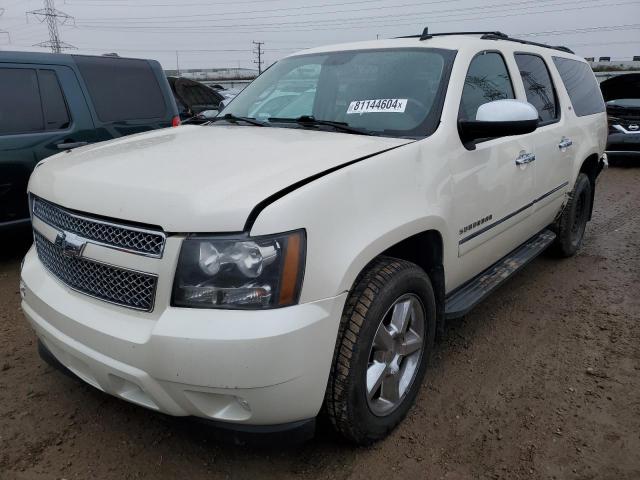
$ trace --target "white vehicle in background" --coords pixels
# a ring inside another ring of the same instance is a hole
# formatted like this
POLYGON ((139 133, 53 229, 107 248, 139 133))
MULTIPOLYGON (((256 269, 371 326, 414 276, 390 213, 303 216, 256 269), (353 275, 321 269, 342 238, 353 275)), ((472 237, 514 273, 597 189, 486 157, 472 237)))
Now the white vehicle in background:
POLYGON ((567 258, 580 248, 593 205, 596 179, 603 166, 607 129, 606 111, 595 78, 587 63, 564 48, 534 44, 493 32, 482 34, 438 34, 316 48, 280 60, 243 91, 210 125, 163 130, 77 149, 42 162, 31 177, 29 189, 35 242, 22 267, 23 310, 38 335, 41 354, 99 389, 126 400, 171 415, 200 417, 242 430, 311 432, 315 417, 324 408, 337 431, 353 442, 367 444, 384 437, 404 418, 419 391, 437 331, 442 331, 446 320, 463 315, 548 246, 567 258), (303 71, 306 85, 274 114, 260 110, 272 92, 290 90, 303 71), (290 116, 281 113, 311 91, 311 98, 297 103, 290 116))

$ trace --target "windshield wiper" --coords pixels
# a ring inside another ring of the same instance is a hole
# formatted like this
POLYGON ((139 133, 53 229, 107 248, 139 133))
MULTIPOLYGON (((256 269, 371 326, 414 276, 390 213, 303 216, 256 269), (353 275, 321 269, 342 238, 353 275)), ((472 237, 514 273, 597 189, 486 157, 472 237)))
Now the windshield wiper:
POLYGON ((330 126, 337 130, 355 134, 366 135, 372 135, 372 133, 364 129, 353 127, 345 122, 341 122, 325 120, 319 120, 312 116, 305 115, 295 118, 285 118, 271 117, 267 120, 271 123, 296 123, 303 126, 330 126))
POLYGON ((253 118, 249 117, 236 116, 232 114, 228 113, 222 116, 212 118, 209 122, 211 123, 223 120, 233 123, 236 123, 240 121, 253 125, 262 127, 269 126, 266 122, 262 122, 253 118))

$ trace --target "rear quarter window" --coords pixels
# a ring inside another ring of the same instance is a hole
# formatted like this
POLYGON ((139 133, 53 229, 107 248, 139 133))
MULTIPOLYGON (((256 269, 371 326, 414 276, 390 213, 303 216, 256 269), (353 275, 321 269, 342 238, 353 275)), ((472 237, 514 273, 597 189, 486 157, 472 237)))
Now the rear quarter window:
POLYGON ((42 104, 45 120, 47 130, 55 130, 67 128, 70 124, 70 118, 65 99, 55 72, 51 70, 39 70, 39 76, 42 104))
POLYGON ((145 60, 74 56, 75 61, 86 84, 98 118, 104 122, 114 122, 132 120, 143 120, 164 118, 166 112, 166 108, 163 94, 155 74, 149 63, 145 60))
POLYGON ((576 60, 559 57, 553 57, 554 63, 561 77, 571 101, 574 110, 577 116, 584 116, 604 112, 605 106, 599 85, 591 68, 588 64, 576 60))

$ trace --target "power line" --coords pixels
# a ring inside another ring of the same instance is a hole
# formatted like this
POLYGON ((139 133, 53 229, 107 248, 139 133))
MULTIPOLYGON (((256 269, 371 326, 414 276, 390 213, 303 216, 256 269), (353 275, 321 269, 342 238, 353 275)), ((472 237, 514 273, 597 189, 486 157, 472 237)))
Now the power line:
POLYGON ((252 41, 253 45, 257 46, 256 47, 253 52, 256 56, 256 60, 252 63, 254 63, 258 65, 258 73, 261 74, 262 72, 263 58, 262 58, 264 51, 263 53, 262 47, 264 44, 264 42, 260 42, 252 41))
MULTIPOLYGON (((358 0, 351 2, 346 2, 330 4, 267 9, 268 10, 250 10, 230 12, 219 12, 208 14, 173 15, 169 16, 146 17, 133 17, 85 18, 84 20, 91 22, 108 22, 112 21, 138 23, 137 20, 152 20, 151 24, 154 20, 166 20, 170 22, 176 19, 184 18, 187 19, 207 17, 215 17, 216 20, 224 20, 230 15, 243 15, 242 20, 291 17, 315 15, 319 15, 371 11, 371 3, 377 3, 387 0, 358 0), (314 12, 309 12, 308 9, 319 9, 362 4, 366 4, 368 8, 314 12), (293 13, 282 15, 261 15, 254 17, 246 17, 247 14, 258 14, 275 12, 280 11, 296 11, 301 9, 303 13, 293 13)), ((433 1, 394 5, 393 9, 453 2, 461 0, 431 0, 433 1)), ((238 20, 231 17, 229 20, 238 20)), ((540 0, 543 1, 554 1, 552 0, 540 0)))
MULTIPOLYGON (((66 0, 65 4, 73 6, 80 5, 87 7, 110 7, 114 6, 121 7, 138 7, 142 8, 153 7, 186 7, 195 6, 199 7, 208 6, 226 6, 230 3, 228 1, 218 2, 211 2, 207 1, 199 3, 160 3, 148 4, 137 1, 138 5, 131 4, 127 5, 131 0, 109 0, 113 2, 122 2, 120 3, 108 3, 88 2, 72 1, 66 0)), ((281 1, 279 0, 235 0, 234 4, 253 4, 257 3, 262 4, 268 2, 281 1)))
MULTIPOLYGON (((364 8, 315 12, 292 13, 280 15, 268 15, 244 16, 240 19, 232 18, 226 18, 227 14, 221 15, 216 13, 213 26, 221 28, 236 27, 271 26, 277 26, 303 24, 336 23, 335 19, 317 20, 309 20, 274 23, 270 22, 246 24, 227 24, 223 22, 242 20, 262 20, 272 18, 304 17, 305 19, 312 15, 336 15, 346 13, 372 12, 371 6, 364 8)), ((370 16, 359 16, 355 18, 339 18, 339 23, 351 20, 362 22, 371 19, 383 19, 385 22, 400 17, 412 17, 418 14, 433 15, 441 13, 475 10, 499 9, 516 5, 519 9, 521 5, 533 4, 529 8, 533 8, 541 3, 557 2, 561 0, 521 0, 519 1, 472 7, 450 8, 443 10, 431 10, 400 14, 395 12, 392 18, 387 14, 370 16)), ((131 23, 140 25, 173 23, 180 22, 179 18, 191 18, 195 15, 154 17, 143 18, 150 21, 137 21, 131 18, 115 18, 85 19, 79 23, 88 24, 114 23, 123 24, 131 23)), ((394 5, 394 9, 440 4, 448 4, 453 0, 434 0, 429 2, 409 3, 394 5)), ((269 10, 233 12, 239 14, 259 14, 276 10, 269 10)), ((193 24, 193 20, 182 20, 182 22, 189 22, 192 28, 199 27, 193 24)), ((571 4, 576 2, 562 1, 560 4, 571 4)), ((302 7, 294 7, 286 10, 296 10, 302 7)), ((209 15, 196 15, 195 17, 201 18, 209 15)), ((212 21, 206 19, 202 22, 212 21)))
POLYGON ((520 36, 548 36, 572 34, 578 34, 598 32, 621 31, 633 30, 640 29, 640 24, 626 24, 628 25, 606 26, 602 26, 588 27, 576 29, 538 32, 518 34, 520 36))
POLYGON ((42 23, 46 22, 49 33, 49 40, 33 45, 45 48, 49 48, 55 53, 60 53, 65 49, 75 49, 76 47, 61 40, 58 28, 59 24, 63 25, 74 20, 74 18, 64 12, 56 9, 54 4, 54 0, 44 0, 44 8, 27 12, 27 22, 30 15, 42 23))
POLYGON ((239 24, 231 25, 227 24, 209 25, 193 25, 186 31, 181 27, 145 25, 139 26, 82 25, 77 28, 110 31, 165 32, 172 29, 178 29, 187 33, 228 33, 227 29, 232 28, 239 29, 234 33, 269 32, 299 32, 322 31, 367 28, 373 25, 378 26, 392 26, 415 25, 422 23, 415 15, 425 15, 424 21, 440 20, 440 23, 456 23, 469 20, 502 18, 521 15, 524 13, 531 14, 552 13, 607 6, 607 7, 640 3, 636 1, 621 2, 616 4, 600 3, 592 5, 584 5, 584 3, 596 2, 601 0, 585 0, 576 6, 575 1, 565 1, 548 7, 555 7, 568 4, 572 7, 522 12, 523 8, 529 9, 536 8, 535 6, 525 6, 521 4, 533 2, 518 2, 507 4, 488 5, 481 7, 472 7, 485 10, 490 7, 511 6, 519 5, 518 7, 505 9, 493 8, 493 13, 489 15, 482 15, 478 12, 464 13, 471 8, 459 9, 450 9, 434 11, 394 15, 395 19, 389 19, 388 15, 369 16, 353 19, 305 21, 253 24, 239 24), (443 21, 439 19, 455 16, 455 21, 443 21), (282 29, 284 27, 297 25, 304 28, 282 29), (495 13, 501 11, 506 12, 513 11, 514 13, 499 15, 495 13), (399 19, 396 17, 412 17, 411 22, 407 19, 399 19), (463 15, 467 18, 459 18, 463 15), (216 29, 224 29, 217 32, 216 29))

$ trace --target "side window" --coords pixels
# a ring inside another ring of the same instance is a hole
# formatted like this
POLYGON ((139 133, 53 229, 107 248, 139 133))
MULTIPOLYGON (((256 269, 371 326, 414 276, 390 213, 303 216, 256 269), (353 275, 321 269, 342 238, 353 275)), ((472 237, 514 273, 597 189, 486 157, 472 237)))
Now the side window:
POLYGON ((42 131, 44 126, 37 75, 35 69, 22 69, 0 68, 0 134, 23 133, 42 131))
POLYGON ((51 70, 39 70, 40 87, 46 130, 55 130, 67 128, 70 123, 69 113, 67 107, 56 73, 51 70))
POLYGON ((475 57, 471 62, 465 80, 459 113, 459 119, 475 120, 477 111, 481 105, 495 100, 515 98, 510 77, 502 55, 495 52, 483 52, 475 57))
POLYGON ((605 106, 599 86, 591 67, 586 63, 576 60, 559 57, 552 57, 565 86, 575 112, 577 116, 584 116, 604 112, 605 106))
POLYGON ((86 84, 98 117, 102 122, 114 122, 130 120, 158 119, 164 117, 166 111, 165 100, 151 65, 146 60, 128 59, 120 59, 104 57, 74 56, 75 61, 86 84))
POLYGON ((515 54, 515 59, 519 69, 522 78, 526 93, 527 101, 537 108, 540 122, 544 123, 554 121, 558 118, 559 110, 554 88, 550 74, 543 59, 537 55, 527 54, 515 54))

